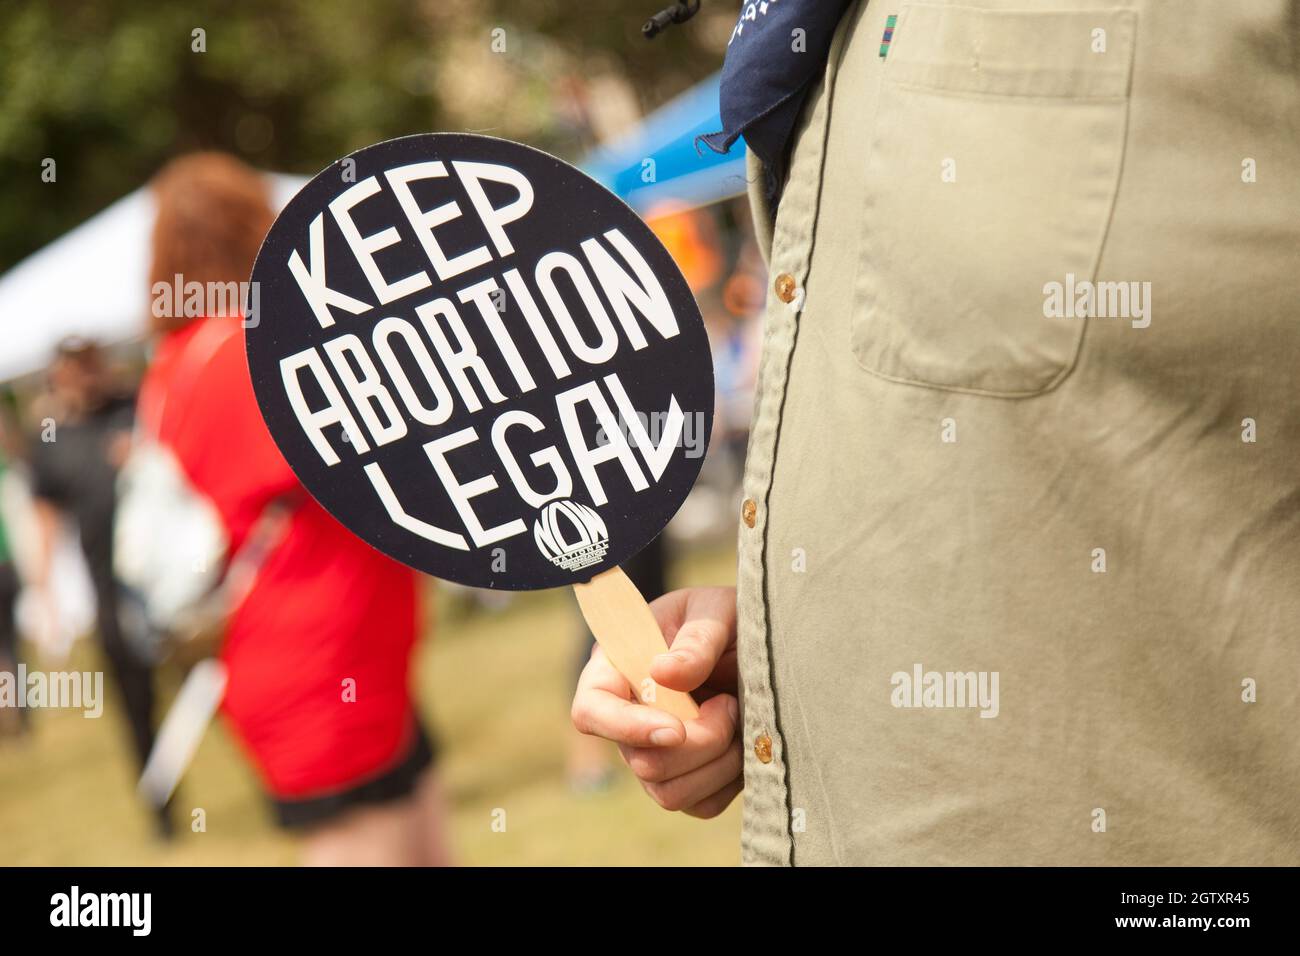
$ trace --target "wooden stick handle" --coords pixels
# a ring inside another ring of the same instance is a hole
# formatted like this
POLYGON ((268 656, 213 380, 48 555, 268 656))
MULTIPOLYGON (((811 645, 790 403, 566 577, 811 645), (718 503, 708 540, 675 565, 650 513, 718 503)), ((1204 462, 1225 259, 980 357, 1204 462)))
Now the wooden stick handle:
POLYGON ((698 717, 699 711, 692 697, 686 693, 657 686, 649 675, 652 658, 667 650, 667 644, 647 603, 634 584, 620 568, 614 567, 595 576, 588 582, 573 586, 586 622, 611 663, 627 679, 641 703, 660 709, 684 721, 698 717))

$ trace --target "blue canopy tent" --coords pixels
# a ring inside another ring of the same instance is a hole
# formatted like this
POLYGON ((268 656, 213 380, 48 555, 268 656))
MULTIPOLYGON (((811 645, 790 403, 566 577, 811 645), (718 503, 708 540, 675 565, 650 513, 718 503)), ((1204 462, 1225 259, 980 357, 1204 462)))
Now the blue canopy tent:
POLYGON ((695 137, 722 129, 719 107, 720 72, 702 82, 648 116, 632 133, 589 154, 580 164, 582 169, 624 199, 633 209, 643 216, 653 209, 669 206, 680 209, 705 205, 744 193, 746 187, 745 154, 742 140, 727 154, 719 154, 704 146, 696 147, 695 137))

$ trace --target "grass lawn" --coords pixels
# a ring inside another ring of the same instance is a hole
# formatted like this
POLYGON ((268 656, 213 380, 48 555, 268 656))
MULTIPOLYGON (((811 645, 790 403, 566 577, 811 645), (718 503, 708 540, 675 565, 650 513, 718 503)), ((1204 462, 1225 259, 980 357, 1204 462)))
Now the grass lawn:
MULTIPOLYGON (((568 708, 575 668, 576 606, 568 590, 519 595, 505 610, 469 612, 452 602, 438 600, 433 639, 425 641, 418 660, 418 684, 425 713, 443 745, 442 767, 452 809, 451 830, 457 861, 472 865, 733 865, 739 856, 739 800, 720 818, 706 822, 662 811, 643 795, 634 779, 621 768, 611 790, 578 797, 567 788, 562 768, 569 737, 568 708), (506 811, 506 832, 495 832, 491 824, 497 809, 506 811)), ((273 826, 252 771, 222 724, 212 726, 180 790, 182 834, 169 846, 151 838, 148 818, 136 805, 124 730, 110 695, 102 720, 84 720, 78 711, 36 711, 35 733, 22 743, 0 739, 0 865, 283 865, 296 863, 295 845, 273 826), (207 832, 189 832, 189 812, 197 806, 205 811, 207 832)), ((697 553, 675 567, 674 584, 734 583, 734 552, 721 549, 697 553)), ((88 642, 81 643, 67 669, 96 669, 101 666, 88 642)))

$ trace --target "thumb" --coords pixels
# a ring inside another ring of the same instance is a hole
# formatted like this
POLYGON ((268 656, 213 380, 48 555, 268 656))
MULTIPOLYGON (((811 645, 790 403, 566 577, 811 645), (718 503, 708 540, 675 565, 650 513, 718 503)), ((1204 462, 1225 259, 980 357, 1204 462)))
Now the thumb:
POLYGON ((710 618, 701 618, 686 621, 678 630, 668 651, 655 657, 651 666, 651 677, 660 685, 671 689, 689 692, 699 687, 709 678, 730 643, 730 630, 722 621, 710 618))

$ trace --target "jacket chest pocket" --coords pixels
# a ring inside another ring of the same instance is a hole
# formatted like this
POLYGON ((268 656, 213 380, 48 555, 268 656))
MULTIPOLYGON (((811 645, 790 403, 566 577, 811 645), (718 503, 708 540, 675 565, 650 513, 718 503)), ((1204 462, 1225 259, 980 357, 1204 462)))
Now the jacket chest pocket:
POLYGON ((1044 12, 1002 11, 923 4, 904 4, 883 69, 874 133, 866 167, 865 198, 852 311, 851 342, 857 361, 868 371, 899 382, 1007 397, 1029 396, 1051 389, 1072 369, 1083 337, 1084 319, 1047 316, 1045 285, 1094 279, 1118 184, 1124 146, 1136 20, 1133 11, 1044 12))

